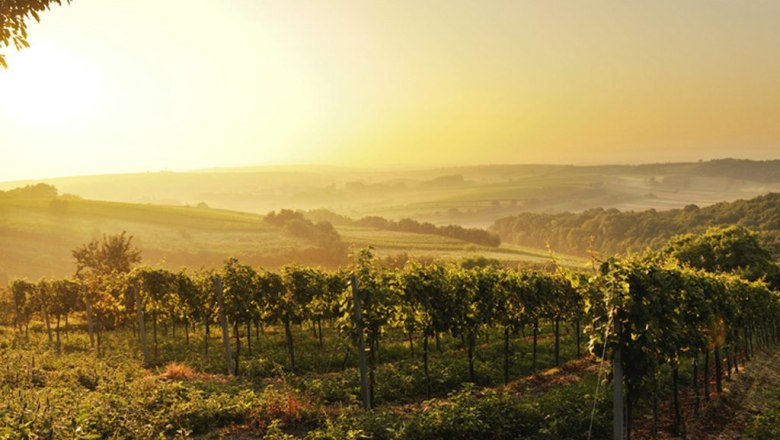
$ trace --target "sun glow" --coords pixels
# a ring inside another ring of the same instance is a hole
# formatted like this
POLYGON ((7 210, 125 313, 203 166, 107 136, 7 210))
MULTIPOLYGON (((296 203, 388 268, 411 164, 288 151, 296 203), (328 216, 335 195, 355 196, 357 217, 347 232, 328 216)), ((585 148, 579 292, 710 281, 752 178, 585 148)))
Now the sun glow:
POLYGON ((646 2, 640 6, 612 0, 598 7, 579 1, 496 0, 487 7, 478 2, 442 0, 369 3, 343 0, 329 2, 140 0, 128 2, 82 0, 45 12, 40 23, 30 22, 30 49, 5 51, 9 67, 0 73, 0 181, 90 173, 196 169, 220 166, 318 163, 347 166, 456 165, 483 163, 564 163, 686 161, 734 156, 756 159, 776 158, 780 139, 780 42, 777 36, 780 2, 646 2))
POLYGON ((9 69, 0 73, 0 112, 6 117, 10 117, 17 123, 35 127, 53 127, 78 125, 96 113, 100 94, 100 87, 95 73, 85 62, 70 54, 53 48, 35 47, 15 54, 9 69))

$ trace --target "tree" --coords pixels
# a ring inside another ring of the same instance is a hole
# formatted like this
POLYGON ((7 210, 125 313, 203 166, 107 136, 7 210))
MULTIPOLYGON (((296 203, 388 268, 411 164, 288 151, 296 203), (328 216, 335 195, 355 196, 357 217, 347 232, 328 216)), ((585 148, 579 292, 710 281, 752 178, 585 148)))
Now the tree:
POLYGON ((189 348, 190 342, 190 335, 189 333, 192 321, 197 316, 202 316, 204 309, 203 302, 204 298, 197 283, 186 271, 183 270, 175 275, 175 282, 177 285, 176 292, 175 311, 175 319, 183 320, 185 325, 185 343, 189 348))
POLYGON ((56 333, 57 342, 58 346, 60 342, 60 336, 61 320, 63 317, 66 325, 67 325, 69 315, 80 307, 80 293, 81 287, 78 282, 68 279, 57 280, 52 283, 52 294, 49 312, 56 320, 56 325, 55 329, 56 333))
POLYGON ((771 282, 777 278, 778 267, 772 261, 771 253, 762 246, 758 234, 746 228, 738 226, 731 226, 724 228, 710 228, 703 234, 687 234, 674 237, 664 249, 664 253, 684 264, 711 272, 731 272, 752 281, 765 277, 771 282))
POLYGON ((473 270, 455 269, 450 272, 449 279, 453 286, 451 301, 454 307, 453 324, 450 329, 454 337, 461 337, 465 342, 468 359, 469 377, 470 382, 477 382, 474 367, 474 356, 477 335, 483 322, 479 307, 479 296, 481 292, 478 272, 473 270))
POLYGON ((49 344, 53 344, 53 338, 48 309, 51 301, 52 282, 44 278, 39 281, 36 287, 36 295, 34 296, 35 302, 35 308, 41 312, 41 316, 43 317, 47 332, 49 344))
POLYGON ((98 352, 101 348, 102 335, 105 330, 110 330, 115 328, 126 320, 128 316, 127 311, 127 301, 129 286, 127 282, 127 274, 121 273, 111 273, 113 274, 101 275, 93 279, 89 290, 84 291, 84 301, 90 301, 91 313, 95 319, 97 338, 97 344, 98 352))
POLYGON ((500 271, 498 280, 495 285, 494 312, 495 319, 504 329, 504 378, 505 384, 509 382, 509 370, 510 332, 515 332, 523 326, 526 312, 522 296, 524 279, 516 273, 509 271, 500 271))
POLYGON ((335 274, 330 274, 314 269, 313 278, 317 285, 313 292, 313 296, 309 304, 309 313, 313 326, 316 325, 316 330, 320 347, 322 348, 323 344, 322 327, 322 320, 327 318, 336 317, 334 311, 338 295, 347 288, 343 278, 335 274))
POLYGON ((204 353, 208 356, 208 343, 210 335, 210 329, 211 325, 217 322, 218 310, 218 300, 215 293, 214 286, 214 281, 215 273, 212 271, 202 271, 191 274, 191 279, 197 290, 197 300, 190 305, 191 309, 191 315, 189 319, 202 323, 204 327, 204 353))
POLYGON ((30 316, 32 312, 32 298, 35 293, 36 287, 35 285, 24 280, 14 280, 11 285, 11 289, 14 301, 17 324, 20 334, 24 326, 26 336, 28 333, 30 316))
POLYGON ((539 320, 545 317, 549 317, 549 303, 554 291, 553 279, 549 274, 537 271, 529 271, 523 273, 521 282, 519 283, 520 291, 520 296, 524 305, 525 315, 529 320, 533 327, 532 360, 532 366, 535 374, 537 369, 537 356, 539 329, 539 320))
MULTIPOLYGON (((258 285, 256 271, 249 266, 241 264, 237 259, 232 258, 226 261, 223 278, 226 314, 232 322, 234 330, 234 336, 236 341, 235 374, 239 375, 240 343, 240 324, 250 324, 259 313, 259 306, 254 300, 258 285)), ((248 345, 251 344, 251 336, 248 330, 248 345)))
MULTIPOLYGON (((29 47, 27 29, 27 23, 31 17, 37 22, 41 21, 39 13, 49 9, 52 4, 62 5, 62 0, 4 0, 0 2, 0 48, 5 47, 9 47, 12 43, 17 50, 29 47)), ((7 68, 8 66, 4 54, 0 54, 0 67, 7 68)), ((66 0, 68 4, 72 0, 66 0)))
POLYGON ((426 267, 415 261, 411 261, 407 265, 400 278, 402 288, 400 301, 396 303, 396 321, 402 322, 408 333, 417 330, 422 331, 423 341, 423 366, 427 393, 427 397, 431 398, 431 381, 429 371, 429 339, 439 333, 448 331, 452 317, 450 295, 451 290, 448 278, 448 272, 442 265, 434 264, 426 267))
POLYGON ((77 276, 86 273, 104 275, 111 274, 112 272, 129 273, 133 265, 141 261, 141 251, 134 247, 132 243, 133 236, 127 235, 126 231, 113 235, 104 235, 101 240, 94 240, 72 251, 72 255, 76 259, 77 269, 77 276))
MULTIPOLYGON (((283 321, 287 305, 286 299, 286 291, 282 276, 276 273, 264 271, 258 274, 257 279, 257 295, 262 297, 263 300, 262 317, 269 322, 278 322, 283 321)), ((294 349, 292 341, 292 337, 286 329, 286 338, 288 353, 291 361, 291 365, 294 365, 294 349)))
POLYGON ((157 327, 159 314, 167 314, 172 317, 172 301, 170 297, 172 292, 178 287, 178 280, 176 275, 164 269, 158 269, 147 267, 142 267, 137 269, 133 273, 133 277, 140 282, 140 287, 143 293, 142 298, 141 309, 144 314, 149 309, 152 314, 152 320, 154 357, 157 358, 158 352, 158 348, 157 327))
MULTIPOLYGON (((392 318, 394 310, 394 299, 399 297, 397 277, 394 271, 384 270, 377 268, 371 249, 363 249, 357 254, 354 272, 354 276, 358 286, 357 290, 361 309, 360 323, 366 337, 368 357, 370 407, 374 407, 375 395, 375 373, 378 356, 380 339, 385 326, 389 323, 392 318)), ((356 305, 350 300, 345 302, 345 316, 350 316, 356 305)), ((362 339, 363 335, 359 335, 356 328, 350 328, 353 335, 362 339)), ((350 327, 357 323, 350 319, 346 319, 344 323, 351 323, 350 327)))
POLYGON ((278 292, 275 285, 269 293, 276 294, 282 293, 275 299, 269 299, 268 304, 271 318, 284 324, 291 369, 295 369, 295 354, 293 336, 291 330, 291 324, 299 324, 306 319, 309 305, 323 287, 321 273, 313 269, 292 265, 283 268, 281 276, 284 289, 282 292, 278 292))

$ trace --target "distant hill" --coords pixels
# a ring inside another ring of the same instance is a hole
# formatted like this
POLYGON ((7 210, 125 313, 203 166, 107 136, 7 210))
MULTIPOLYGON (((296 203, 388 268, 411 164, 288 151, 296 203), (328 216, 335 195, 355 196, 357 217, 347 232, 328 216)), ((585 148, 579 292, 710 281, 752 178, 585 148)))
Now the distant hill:
POLYGON ((698 163, 693 171, 696 174, 704 176, 716 176, 755 181, 766 182, 780 182, 780 160, 757 161, 730 159, 724 159, 698 163))
MULTIPOLYGON (((66 177, 40 180, 58 187, 63 193, 76 194, 87 199, 170 205, 196 205, 203 202, 212 207, 260 214, 279 209, 308 210, 323 208, 355 219, 376 216, 397 221, 407 217, 441 226, 455 224, 466 227, 488 227, 495 219, 525 212, 553 213, 578 212, 597 207, 616 208, 624 211, 654 209, 661 211, 695 204, 701 207, 724 201, 750 198, 770 192, 780 192, 780 160, 762 161, 724 159, 704 162, 627 165, 572 166, 568 165, 488 165, 419 169, 367 169, 318 166, 225 168, 188 172, 155 172, 130 174, 66 177)), ((0 191, 38 182, 0 182, 0 191)))
POLYGON ((539 247, 549 244, 554 250, 579 255, 586 255, 590 248, 604 254, 625 253, 631 251, 640 251, 646 248, 658 248, 674 235, 683 233, 704 231, 707 227, 725 225, 741 225, 760 232, 764 243, 777 259, 780 255, 780 193, 771 193, 747 200, 720 203, 702 208, 692 205, 679 209, 664 211, 651 210, 622 212, 618 210, 597 208, 578 213, 560 213, 554 214, 524 213, 499 219, 489 228, 505 241, 526 246, 539 247))

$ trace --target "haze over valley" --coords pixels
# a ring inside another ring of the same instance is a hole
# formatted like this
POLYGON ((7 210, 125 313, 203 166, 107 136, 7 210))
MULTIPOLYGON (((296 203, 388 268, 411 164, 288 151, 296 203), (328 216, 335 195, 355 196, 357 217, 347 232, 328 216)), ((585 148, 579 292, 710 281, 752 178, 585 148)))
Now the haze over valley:
POLYGON ((780 439, 780 0, 554 0, 209 0, 0 0, 0 440, 58 439, 469 440, 780 439))
POLYGON ((262 214, 279 209, 326 209, 354 218, 375 215, 393 219, 408 217, 437 224, 455 223, 466 226, 487 227, 498 217, 524 212, 575 212, 596 207, 633 210, 681 208, 689 204, 706 205, 780 191, 780 161, 717 160, 704 162, 640 165, 570 166, 562 165, 492 165, 440 168, 359 168, 315 166, 257 167, 179 172, 154 172, 133 174, 78 176, 28 181, 0 182, 0 190, 42 182, 54 185, 63 193, 97 200, 189 206, 205 203, 210 207, 262 214))

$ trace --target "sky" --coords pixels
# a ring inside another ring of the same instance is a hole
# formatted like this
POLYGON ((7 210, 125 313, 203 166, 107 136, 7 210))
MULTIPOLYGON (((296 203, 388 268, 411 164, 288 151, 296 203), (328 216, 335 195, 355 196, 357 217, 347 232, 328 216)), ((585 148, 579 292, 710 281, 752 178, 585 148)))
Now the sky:
POLYGON ((451 165, 506 163, 627 163, 681 161, 727 157, 765 159, 780 158, 780 2, 773 0, 735 1, 656 0, 651 2, 555 0, 460 1, 452 0, 343 1, 179 0, 75 0, 68 6, 55 6, 29 27, 29 50, 5 50, 10 69, 0 71, 0 181, 74 175, 280 164, 324 164, 363 167, 451 165))

